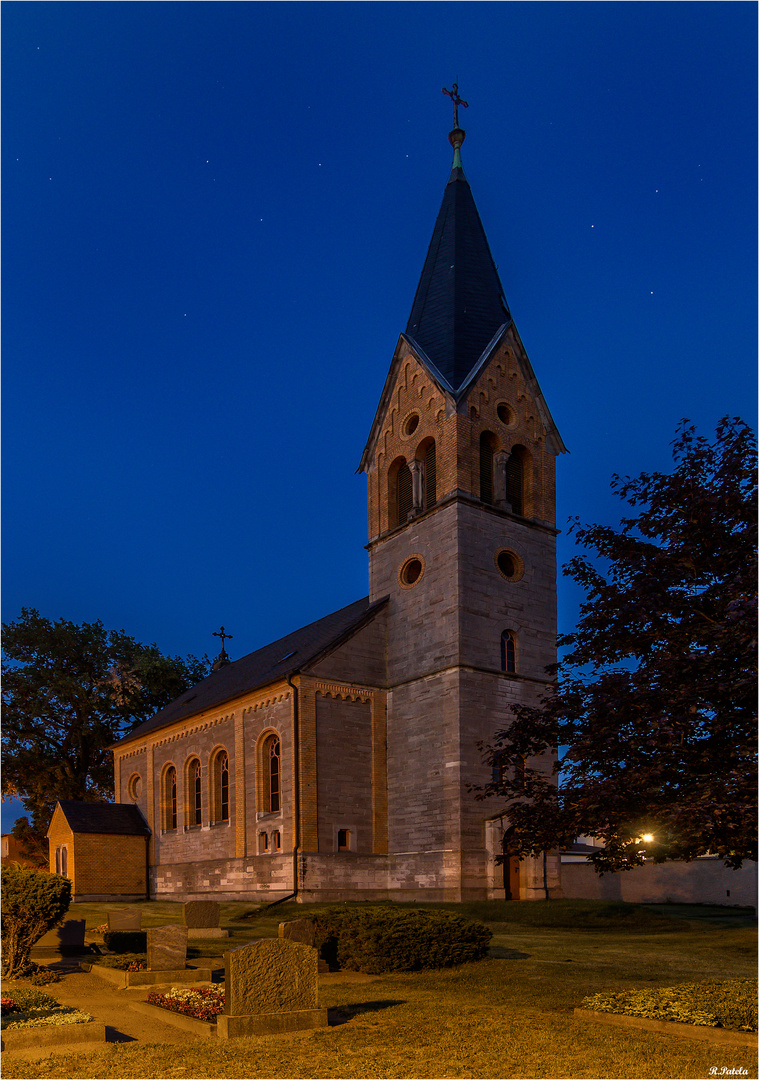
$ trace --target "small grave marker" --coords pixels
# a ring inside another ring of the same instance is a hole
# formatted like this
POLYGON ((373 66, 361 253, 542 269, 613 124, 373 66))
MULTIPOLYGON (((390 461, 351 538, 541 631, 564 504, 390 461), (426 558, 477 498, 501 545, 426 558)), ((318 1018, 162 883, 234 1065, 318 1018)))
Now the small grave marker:
POLYGON ((155 971, 184 970, 186 966, 187 942, 187 927, 176 925, 147 928, 147 945, 148 971, 155 971))
POLYGON ((124 931, 128 931, 141 930, 141 912, 137 909, 127 909, 110 912, 108 914, 108 924, 109 930, 124 931))

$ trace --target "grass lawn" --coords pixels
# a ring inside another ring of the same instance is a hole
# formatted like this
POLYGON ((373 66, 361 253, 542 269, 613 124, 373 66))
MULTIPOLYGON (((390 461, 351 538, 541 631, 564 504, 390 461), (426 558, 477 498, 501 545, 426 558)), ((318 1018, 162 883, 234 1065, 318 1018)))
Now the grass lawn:
MULTIPOLYGON (((5 1078, 247 1077, 302 1078, 440 1077, 695 1078, 732 1075, 757 1077, 755 1053, 748 1048, 719 1047, 662 1034, 589 1025, 575 1018, 572 1011, 587 994, 733 977, 752 978, 755 972, 755 932, 747 913, 724 909, 721 918, 697 906, 668 915, 665 905, 656 909, 582 901, 553 901, 548 903, 444 905, 488 922, 494 932, 490 959, 444 971, 382 976, 367 983, 331 983, 321 988, 320 1003, 330 1009, 331 1028, 297 1037, 270 1037, 219 1042, 203 1040, 181 1046, 118 1043, 99 1053, 50 1057, 39 1063, 4 1060, 5 1078)), ((222 904, 222 924, 235 932, 230 945, 276 933, 277 922, 307 914, 307 905, 284 905, 238 922, 246 905, 222 904)), ((179 920, 179 905, 145 902, 143 926, 179 920)), ((105 921, 108 905, 72 905, 71 917, 86 917, 88 928, 105 921)))

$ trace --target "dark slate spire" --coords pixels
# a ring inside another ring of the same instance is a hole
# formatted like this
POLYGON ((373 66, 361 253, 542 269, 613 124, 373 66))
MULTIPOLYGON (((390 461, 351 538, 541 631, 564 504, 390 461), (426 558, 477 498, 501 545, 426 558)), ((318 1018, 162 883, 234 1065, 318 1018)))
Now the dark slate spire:
POLYGON ((511 319, 498 275, 472 194, 461 165, 460 148, 465 136, 463 129, 455 127, 449 136, 454 152, 453 168, 447 184, 406 330, 406 336, 416 342, 455 391, 459 389, 499 329, 511 319))

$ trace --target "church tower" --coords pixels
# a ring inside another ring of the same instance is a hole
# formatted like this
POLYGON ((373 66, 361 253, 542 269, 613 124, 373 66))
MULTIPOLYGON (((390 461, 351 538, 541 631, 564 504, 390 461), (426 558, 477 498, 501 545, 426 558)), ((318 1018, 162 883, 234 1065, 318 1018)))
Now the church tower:
POLYGON ((368 475, 370 602, 387 597, 387 649, 388 893, 398 897, 458 900, 505 897, 528 899, 559 894, 559 866, 555 855, 496 867, 507 824, 494 800, 478 803, 467 786, 489 780, 479 745, 509 721, 509 703, 536 703, 547 685, 546 667, 556 659, 555 457, 565 451, 512 318, 461 161, 464 136, 455 117, 449 138, 454 150, 453 163, 406 328, 397 345, 360 467, 368 475))

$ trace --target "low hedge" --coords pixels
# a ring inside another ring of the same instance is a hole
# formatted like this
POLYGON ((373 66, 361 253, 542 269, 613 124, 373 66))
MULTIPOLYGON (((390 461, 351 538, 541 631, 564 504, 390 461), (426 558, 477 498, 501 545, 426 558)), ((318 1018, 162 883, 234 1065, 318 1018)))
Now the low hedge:
POLYGON ((373 974, 447 967, 486 957, 492 933, 483 923, 467 921, 459 915, 433 910, 394 909, 387 907, 367 907, 361 909, 329 908, 314 914, 315 944, 331 969, 340 968, 373 974))
POLYGON ((103 933, 103 943, 110 952, 119 953, 147 953, 147 932, 140 930, 131 931, 117 930, 108 930, 103 933))
POLYGON ((580 1007, 590 1010, 686 1024, 752 1032, 757 1030, 757 985, 755 980, 741 980, 735 979, 700 983, 687 983, 670 987, 597 994, 583 1000, 580 1007))

